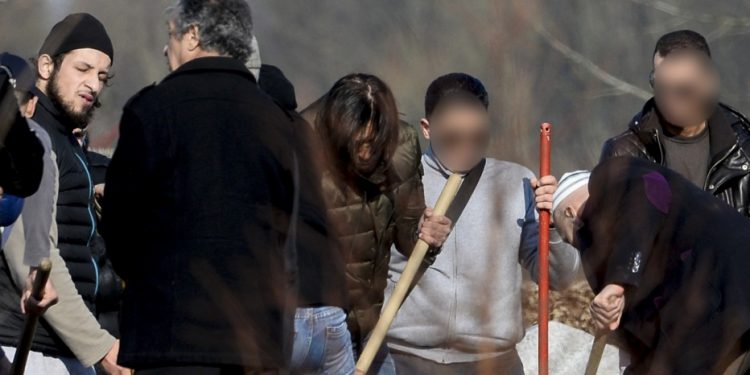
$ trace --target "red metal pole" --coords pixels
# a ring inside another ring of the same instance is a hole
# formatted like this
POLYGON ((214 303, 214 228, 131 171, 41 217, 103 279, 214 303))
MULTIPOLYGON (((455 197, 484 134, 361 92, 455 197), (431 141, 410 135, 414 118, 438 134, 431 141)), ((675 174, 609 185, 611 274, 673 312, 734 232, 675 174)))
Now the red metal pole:
MULTIPOLYGON (((539 255, 538 306, 539 333, 538 340, 538 366, 540 375, 548 375, 549 370, 548 345, 549 293, 549 238, 550 216, 549 210, 542 210, 539 214, 539 243, 538 247, 539 255)), ((548 123, 543 123, 540 128, 540 171, 539 178, 550 175, 551 173, 550 163, 551 153, 551 136, 552 126, 548 123)))

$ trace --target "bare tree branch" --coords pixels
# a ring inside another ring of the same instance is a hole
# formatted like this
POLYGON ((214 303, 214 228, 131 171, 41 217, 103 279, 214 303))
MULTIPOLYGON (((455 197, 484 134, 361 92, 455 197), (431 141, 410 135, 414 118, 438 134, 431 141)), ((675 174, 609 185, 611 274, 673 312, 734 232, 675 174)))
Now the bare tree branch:
POLYGON ((649 99, 653 94, 625 81, 609 73, 581 54, 559 40, 552 35, 543 27, 538 23, 530 22, 534 29, 542 38, 556 50, 573 62, 587 70, 595 77, 602 82, 610 86, 621 93, 635 96, 644 100, 649 99))
POLYGON ((705 36, 708 42, 714 41, 724 36, 729 33, 733 28, 734 30, 735 25, 725 20, 721 21, 717 28, 712 31, 705 36))
POLYGON ((632 2, 650 7, 676 17, 693 20, 705 23, 717 23, 721 25, 729 25, 729 27, 750 27, 750 17, 739 17, 716 15, 687 11, 674 4, 661 0, 629 0, 632 2))

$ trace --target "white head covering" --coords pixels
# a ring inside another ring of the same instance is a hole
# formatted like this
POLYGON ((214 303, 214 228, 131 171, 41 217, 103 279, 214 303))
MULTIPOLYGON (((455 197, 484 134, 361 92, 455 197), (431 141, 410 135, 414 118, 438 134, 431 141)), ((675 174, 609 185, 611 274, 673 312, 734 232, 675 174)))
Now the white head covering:
POLYGON ((253 74, 257 81, 259 78, 260 69, 262 64, 258 42, 254 34, 251 42, 251 53, 247 60, 245 65, 251 72, 253 74))
POLYGON ((563 175, 558 183, 557 189, 553 195, 553 205, 552 212, 554 212, 563 200, 579 188, 588 184, 590 176, 590 172, 585 170, 579 170, 577 171, 569 172, 563 175))

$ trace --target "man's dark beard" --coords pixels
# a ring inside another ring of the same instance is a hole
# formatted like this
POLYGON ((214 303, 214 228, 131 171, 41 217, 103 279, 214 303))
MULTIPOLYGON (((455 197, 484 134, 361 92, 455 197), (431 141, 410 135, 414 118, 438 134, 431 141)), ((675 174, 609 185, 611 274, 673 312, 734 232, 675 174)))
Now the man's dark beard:
POLYGON ((72 103, 66 103, 63 99, 60 93, 60 89, 57 85, 57 69, 55 69, 50 76, 50 83, 48 89, 48 96, 50 100, 60 112, 60 120, 67 129, 72 130, 78 128, 85 129, 91 120, 93 116, 95 108, 97 108, 98 99, 95 100, 95 104, 90 106, 82 112, 75 112, 72 107, 72 103))

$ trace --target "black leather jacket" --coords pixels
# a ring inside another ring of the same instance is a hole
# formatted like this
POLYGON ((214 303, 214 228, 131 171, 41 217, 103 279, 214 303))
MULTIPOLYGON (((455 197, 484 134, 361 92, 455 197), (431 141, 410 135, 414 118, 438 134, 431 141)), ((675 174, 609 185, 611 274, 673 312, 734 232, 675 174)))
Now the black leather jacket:
MULTIPOLYGON (((724 104, 719 104, 715 112, 708 121, 710 136, 710 150, 711 158, 704 190, 723 200, 746 217, 750 217, 750 121, 738 111, 724 104)), ((665 164, 664 151, 661 140, 662 130, 654 102, 652 98, 645 105, 641 112, 636 115, 631 122, 627 131, 606 141, 603 147, 600 161, 618 156, 632 156, 646 159, 661 165, 665 164)))

